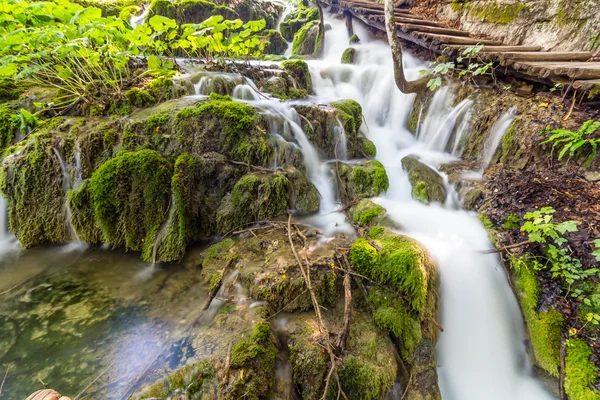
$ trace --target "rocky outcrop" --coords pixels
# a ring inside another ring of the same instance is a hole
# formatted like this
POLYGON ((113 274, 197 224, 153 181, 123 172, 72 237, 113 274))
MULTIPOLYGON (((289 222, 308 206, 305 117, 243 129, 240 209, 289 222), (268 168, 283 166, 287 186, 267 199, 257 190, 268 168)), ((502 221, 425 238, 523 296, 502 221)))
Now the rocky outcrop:
POLYGON ((338 176, 340 195, 343 201, 348 203, 359 200, 363 198, 374 197, 386 192, 389 186, 389 181, 384 167, 379 161, 371 160, 360 164, 331 163, 332 172, 338 176))
POLYGON ((565 51, 589 51, 594 44, 594 39, 598 36, 597 28, 600 24, 600 14, 595 0, 540 0, 525 2, 509 0, 445 0, 437 7, 437 16, 442 19, 448 19, 457 20, 461 28, 470 32, 489 36, 511 45, 540 45, 544 50, 565 51))
POLYGON ((412 197, 417 200, 427 205, 433 202, 444 203, 446 198, 446 191, 443 178, 434 170, 422 162, 415 156, 408 156, 401 159, 402 166, 408 173, 410 183, 412 187, 412 197))

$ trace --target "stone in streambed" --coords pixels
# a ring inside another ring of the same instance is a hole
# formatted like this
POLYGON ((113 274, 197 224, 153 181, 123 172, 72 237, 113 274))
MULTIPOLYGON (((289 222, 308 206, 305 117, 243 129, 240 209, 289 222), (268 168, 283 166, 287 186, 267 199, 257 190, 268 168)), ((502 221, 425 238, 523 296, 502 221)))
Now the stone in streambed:
POLYGON ((424 204, 428 205, 432 202, 438 202, 444 204, 446 197, 446 191, 443 178, 433 169, 422 162, 415 156, 405 156, 401 161, 403 167, 408 173, 410 183, 412 187, 412 197, 424 204))

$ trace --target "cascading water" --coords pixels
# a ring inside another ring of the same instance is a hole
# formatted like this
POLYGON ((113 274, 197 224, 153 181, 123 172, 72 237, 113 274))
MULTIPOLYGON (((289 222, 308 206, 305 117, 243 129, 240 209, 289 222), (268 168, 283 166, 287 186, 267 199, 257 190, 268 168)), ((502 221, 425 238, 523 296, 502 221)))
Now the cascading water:
POLYGON ((481 161, 483 170, 490 164, 501 141, 504 135, 516 117, 516 108, 512 107, 498 119, 492 127, 489 139, 484 145, 484 147, 481 161))
POLYGON ((64 206, 65 212, 65 224, 67 225, 72 240, 76 242, 81 243, 76 231, 72 225, 71 220, 71 211, 68 199, 66 195, 69 189, 71 189, 71 182, 66 163, 59 151, 53 146, 53 150, 59 162, 61 169, 62 173, 63 187, 65 198, 64 206))
MULTIPOLYGON (((461 122, 451 141, 455 125, 462 115, 467 115, 472 101, 467 100, 454 107, 451 91, 442 88, 435 96, 434 102, 421 125, 418 141, 405 128, 413 97, 401 94, 395 87, 389 46, 371 39, 365 28, 355 22, 355 30, 362 42, 357 45, 358 57, 356 65, 339 64, 342 50, 347 47, 348 37, 343 21, 327 17, 327 21, 333 28, 327 32, 324 60, 309 62, 315 93, 320 102, 352 97, 361 104, 368 129, 362 130, 377 147, 377 158, 385 165, 390 181, 390 188, 386 195, 376 200, 388 210, 389 216, 403 227, 403 232, 422 242, 437 261, 441 276, 441 323, 444 329, 437 346, 440 386, 444 400, 478 400, 549 399, 553 398, 532 375, 524 344, 524 329, 519 308, 496 256, 480 253, 491 247, 485 231, 473 213, 438 205, 426 206, 412 199, 407 176, 399 162, 405 155, 414 154, 433 167, 457 158, 443 152, 451 142, 449 150, 458 151, 469 124, 461 122)), ((418 77, 419 62, 406 53, 405 66, 411 80, 418 77)), ((508 115, 498 121, 492 144, 499 142, 503 132, 510 123, 508 115)), ((446 186, 451 198, 455 196, 452 186, 446 186)), ((492 155, 496 148, 490 147, 492 155)))
POLYGON ((133 15, 131 16, 129 22, 132 28, 136 28, 144 24, 149 12, 150 8, 150 6, 144 6, 143 9, 144 7, 142 14, 138 15, 139 16, 133 15))

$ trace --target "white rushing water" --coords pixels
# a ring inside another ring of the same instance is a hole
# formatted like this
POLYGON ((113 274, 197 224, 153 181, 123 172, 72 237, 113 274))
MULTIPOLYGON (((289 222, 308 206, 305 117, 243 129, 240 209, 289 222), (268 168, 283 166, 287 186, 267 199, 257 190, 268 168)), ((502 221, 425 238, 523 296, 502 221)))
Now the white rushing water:
MULTIPOLYGON (((441 277, 440 320, 444 330, 437 345, 439 382, 444 400, 542 400, 553 398, 533 376, 524 343, 524 328, 519 308, 497 256, 484 254, 480 251, 491 248, 486 232, 474 213, 464 211, 451 199, 457 197, 452 187, 447 186, 449 200, 445 207, 438 204, 426 206, 412 199, 407 175, 402 169, 400 162, 405 155, 413 154, 434 168, 457 158, 443 151, 459 152, 468 135, 468 116, 474 99, 467 99, 455 106, 451 90, 443 88, 436 93, 433 103, 420 124, 418 141, 406 128, 407 117, 412 107, 413 96, 401 94, 394 83, 390 49, 386 44, 369 38, 366 29, 355 21, 354 28, 362 43, 354 46, 358 52, 356 65, 341 65, 340 58, 343 50, 348 47, 348 36, 343 20, 327 17, 332 29, 327 33, 324 60, 309 61, 316 96, 320 102, 351 98, 362 104, 366 125, 362 128, 367 137, 375 143, 378 153, 377 158, 386 168, 390 181, 388 193, 376 200, 388 210, 389 216, 403 227, 402 232, 415 238, 424 244, 438 263, 441 277)), ((505 131, 514 117, 512 110, 496 123, 482 162, 488 163, 505 131)), ((422 64, 410 55, 405 54, 405 67, 413 80, 417 77, 422 64)))

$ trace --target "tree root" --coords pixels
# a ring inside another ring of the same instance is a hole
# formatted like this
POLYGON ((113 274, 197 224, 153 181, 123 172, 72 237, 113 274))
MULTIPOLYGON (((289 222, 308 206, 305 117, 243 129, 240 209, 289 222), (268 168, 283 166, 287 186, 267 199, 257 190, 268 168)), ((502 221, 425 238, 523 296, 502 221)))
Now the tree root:
POLYGON ((501 247, 501 248, 482 251, 479 252, 485 254, 490 254, 499 253, 512 249, 524 246, 533 243, 531 240, 527 240, 519 243, 514 244, 501 247))

